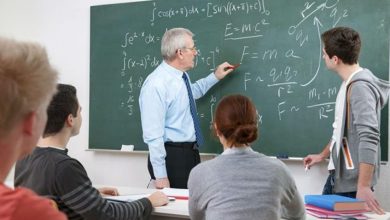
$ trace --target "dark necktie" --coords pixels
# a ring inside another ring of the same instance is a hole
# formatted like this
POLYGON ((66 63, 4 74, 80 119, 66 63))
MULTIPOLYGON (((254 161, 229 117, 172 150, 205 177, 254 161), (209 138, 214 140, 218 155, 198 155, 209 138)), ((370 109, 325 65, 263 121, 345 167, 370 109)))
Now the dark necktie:
POLYGON ((202 146, 204 143, 204 141, 200 126, 200 122, 198 117, 195 103, 190 85, 187 75, 184 72, 182 77, 184 81, 186 86, 189 99, 189 101, 190 109, 193 120, 196 138, 196 139, 198 146, 202 146))

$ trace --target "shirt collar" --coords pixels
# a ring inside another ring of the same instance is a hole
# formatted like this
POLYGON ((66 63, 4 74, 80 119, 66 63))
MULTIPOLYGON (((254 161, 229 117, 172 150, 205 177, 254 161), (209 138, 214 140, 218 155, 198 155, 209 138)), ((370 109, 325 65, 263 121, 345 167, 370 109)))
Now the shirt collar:
POLYGON ((223 150, 225 151, 221 154, 224 155, 228 155, 235 154, 244 153, 253 152, 252 148, 250 146, 248 147, 234 147, 223 150))
POLYGON ((162 63, 162 67, 168 72, 171 74, 172 74, 177 77, 182 78, 183 72, 170 65, 164 61, 162 63))
POLYGON ((45 148, 54 150, 60 152, 67 154, 68 153, 68 149, 66 147, 64 150, 64 148, 49 146, 47 147, 36 147, 40 149, 45 149, 45 148))
POLYGON ((356 71, 352 73, 346 81, 346 85, 348 85, 350 82, 354 75, 357 75, 355 74, 363 70, 363 68, 359 67, 356 71))

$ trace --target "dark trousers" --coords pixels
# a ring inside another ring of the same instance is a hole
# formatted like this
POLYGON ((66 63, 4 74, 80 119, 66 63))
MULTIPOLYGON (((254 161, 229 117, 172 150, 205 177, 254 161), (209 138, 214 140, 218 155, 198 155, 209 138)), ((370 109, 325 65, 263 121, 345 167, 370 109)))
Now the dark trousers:
MULTIPOLYGON (((198 149, 196 142, 166 142, 165 144, 166 156, 165 160, 166 164, 167 173, 171 188, 179 188, 186 189, 189 176, 191 169, 200 163, 200 157, 198 149)), ((148 170, 152 179, 155 179, 151 162, 150 161, 150 157, 148 157, 148 170)))
MULTIPOLYGON (((335 175, 335 171, 330 171, 329 175, 325 184, 323 190, 322 194, 325 195, 330 194, 334 194, 348 197, 352 198, 356 198, 356 191, 348 192, 341 192, 337 193, 334 191, 334 187, 335 181, 334 182, 335 175)), ((372 191, 375 191, 373 190, 375 189, 371 188, 372 191)))

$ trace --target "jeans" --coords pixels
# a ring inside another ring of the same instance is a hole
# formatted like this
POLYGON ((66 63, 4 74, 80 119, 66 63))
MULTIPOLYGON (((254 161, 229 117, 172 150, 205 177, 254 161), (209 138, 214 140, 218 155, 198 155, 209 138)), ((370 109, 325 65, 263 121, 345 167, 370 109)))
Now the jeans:
POLYGON ((347 192, 337 193, 334 191, 334 186, 335 182, 334 179, 335 175, 335 171, 334 170, 329 172, 329 175, 325 184, 323 190, 322 194, 324 195, 333 194, 344 196, 352 198, 356 198, 356 191, 351 192, 347 192))

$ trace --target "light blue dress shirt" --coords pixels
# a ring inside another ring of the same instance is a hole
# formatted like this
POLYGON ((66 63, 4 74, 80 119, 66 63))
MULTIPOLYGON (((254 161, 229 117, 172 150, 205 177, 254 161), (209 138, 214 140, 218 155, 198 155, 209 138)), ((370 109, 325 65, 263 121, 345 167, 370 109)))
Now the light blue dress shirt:
MULTIPOLYGON (((164 143, 169 141, 174 142, 194 142, 196 139, 193 121, 190 110, 189 101, 187 90, 182 76, 183 72, 169 65, 163 61, 146 79, 141 89, 139 100, 144 143, 148 144, 151 163, 153 167, 154 174, 156 178, 162 178, 167 177, 165 162, 166 153, 164 143)), ((208 76, 197 81, 191 85, 192 92, 195 100, 202 97, 210 88, 219 81, 212 72, 208 76)))

